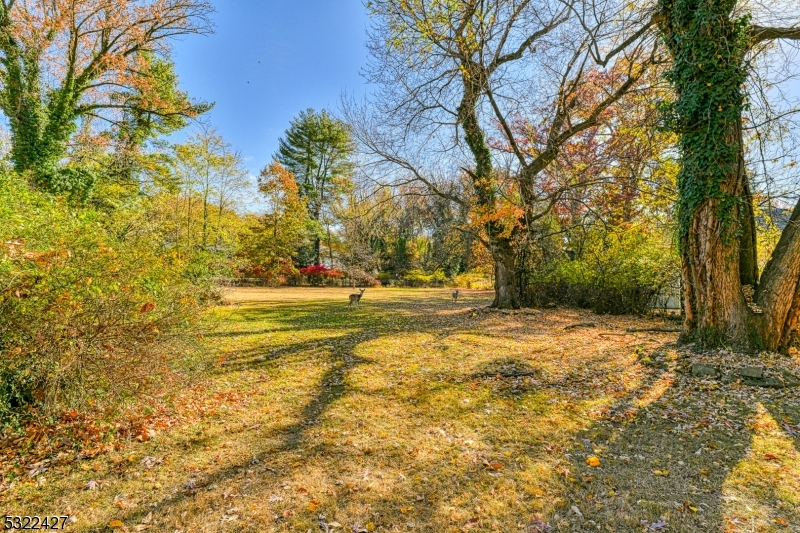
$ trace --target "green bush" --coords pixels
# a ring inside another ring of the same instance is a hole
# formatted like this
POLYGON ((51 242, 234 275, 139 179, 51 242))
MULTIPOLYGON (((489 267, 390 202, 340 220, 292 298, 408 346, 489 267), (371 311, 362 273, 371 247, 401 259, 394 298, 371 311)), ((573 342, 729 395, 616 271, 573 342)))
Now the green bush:
POLYGON ((587 308, 602 314, 645 314, 649 311, 655 297, 676 283, 679 276, 679 261, 673 246, 661 233, 652 232, 641 226, 632 226, 623 228, 593 229, 582 240, 580 253, 573 260, 566 256, 531 275, 527 293, 528 303, 538 306, 558 304, 587 308))
POLYGON ((470 272, 466 273, 460 274, 454 278, 454 287, 480 290, 489 290, 493 289, 493 281, 479 272, 470 272))
POLYGON ((448 279, 443 270, 437 270, 430 274, 425 273, 423 270, 415 269, 410 271, 402 278, 413 286, 428 285, 432 283, 437 284, 442 284, 448 279))
POLYGON ((204 274, 201 260, 166 246, 166 240, 147 211, 146 199, 111 213, 73 206, 65 200, 32 190, 15 175, 1 175, 0 180, 0 376, 0 422, 7 422, 28 407, 46 411, 88 405, 103 406, 139 394, 187 361, 180 340, 187 338, 188 327, 214 293, 199 281, 204 274))

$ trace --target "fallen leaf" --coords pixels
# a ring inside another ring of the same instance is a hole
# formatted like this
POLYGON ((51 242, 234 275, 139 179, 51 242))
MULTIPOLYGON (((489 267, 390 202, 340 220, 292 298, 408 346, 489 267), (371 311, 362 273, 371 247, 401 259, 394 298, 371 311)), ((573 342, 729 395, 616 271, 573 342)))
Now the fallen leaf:
POLYGON ((124 525, 122 521, 120 520, 111 520, 113 521, 109 522, 108 527, 113 529, 122 528, 124 525))
POLYGON ((591 467, 599 467, 601 463, 599 458, 595 456, 590 456, 590 457, 586 459, 586 463, 591 467))
POLYGON ((540 518, 534 518, 528 527, 528 533, 550 533, 552 530, 552 526, 547 522, 540 518))

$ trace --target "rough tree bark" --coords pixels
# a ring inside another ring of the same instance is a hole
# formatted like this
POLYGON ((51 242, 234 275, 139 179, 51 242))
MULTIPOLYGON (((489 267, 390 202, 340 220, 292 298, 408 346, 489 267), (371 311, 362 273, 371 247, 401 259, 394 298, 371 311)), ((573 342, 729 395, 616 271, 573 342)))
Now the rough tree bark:
POLYGON ((800 29, 750 26, 747 19, 734 16, 735 0, 660 0, 657 22, 674 61, 670 76, 677 93, 674 112, 682 155, 682 167, 678 178, 679 198, 678 208, 685 315, 682 339, 697 341, 704 346, 729 345, 746 350, 787 351, 796 338, 800 306, 800 201, 796 206, 767 265, 759 277, 757 262, 755 209, 745 164, 741 121, 746 97, 741 88, 747 76, 747 55, 760 42, 777 38, 800 39, 800 29))

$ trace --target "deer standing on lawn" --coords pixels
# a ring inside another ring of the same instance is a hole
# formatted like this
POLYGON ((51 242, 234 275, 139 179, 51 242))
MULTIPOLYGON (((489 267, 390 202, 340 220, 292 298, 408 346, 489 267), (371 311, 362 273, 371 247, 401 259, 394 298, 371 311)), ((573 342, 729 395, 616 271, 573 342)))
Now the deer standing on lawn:
POLYGON ((452 294, 452 298, 454 303, 458 303, 457 302, 459 295, 459 289, 455 289, 452 294))
POLYGON ((357 309, 359 306, 360 300, 362 297, 365 291, 365 289, 361 288, 359 294, 351 294, 349 297, 349 302, 348 307, 351 307, 354 302, 355 302, 357 309))

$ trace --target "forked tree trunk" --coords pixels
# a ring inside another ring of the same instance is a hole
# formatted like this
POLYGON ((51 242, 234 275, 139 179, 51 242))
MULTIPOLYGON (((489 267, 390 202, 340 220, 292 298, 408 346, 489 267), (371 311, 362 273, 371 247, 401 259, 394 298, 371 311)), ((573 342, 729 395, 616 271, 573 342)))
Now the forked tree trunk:
POLYGON ((748 75, 746 57, 752 43, 768 38, 800 38, 800 32, 749 27, 749 19, 736 14, 736 0, 659 0, 658 24, 673 61, 669 74, 677 93, 672 119, 676 125, 683 163, 678 178, 678 206, 685 316, 683 340, 698 340, 702 345, 729 345, 749 350, 786 351, 795 340, 800 308, 800 201, 759 279, 756 246, 756 225, 753 200, 745 168, 741 119, 746 97, 741 89, 748 75))
MULTIPOLYGON (((705 346, 729 345, 745 350, 786 352, 795 340, 800 312, 800 203, 795 207, 790 220, 760 278, 757 269, 755 216, 752 197, 744 167, 744 161, 741 157, 739 164, 722 188, 724 192, 739 200, 732 213, 735 224, 725 224, 719 219, 720 199, 707 198, 694 212, 689 230, 682 238, 682 266, 685 314, 683 339, 697 340, 705 346)), ((741 144, 741 129, 735 134, 741 144)))

